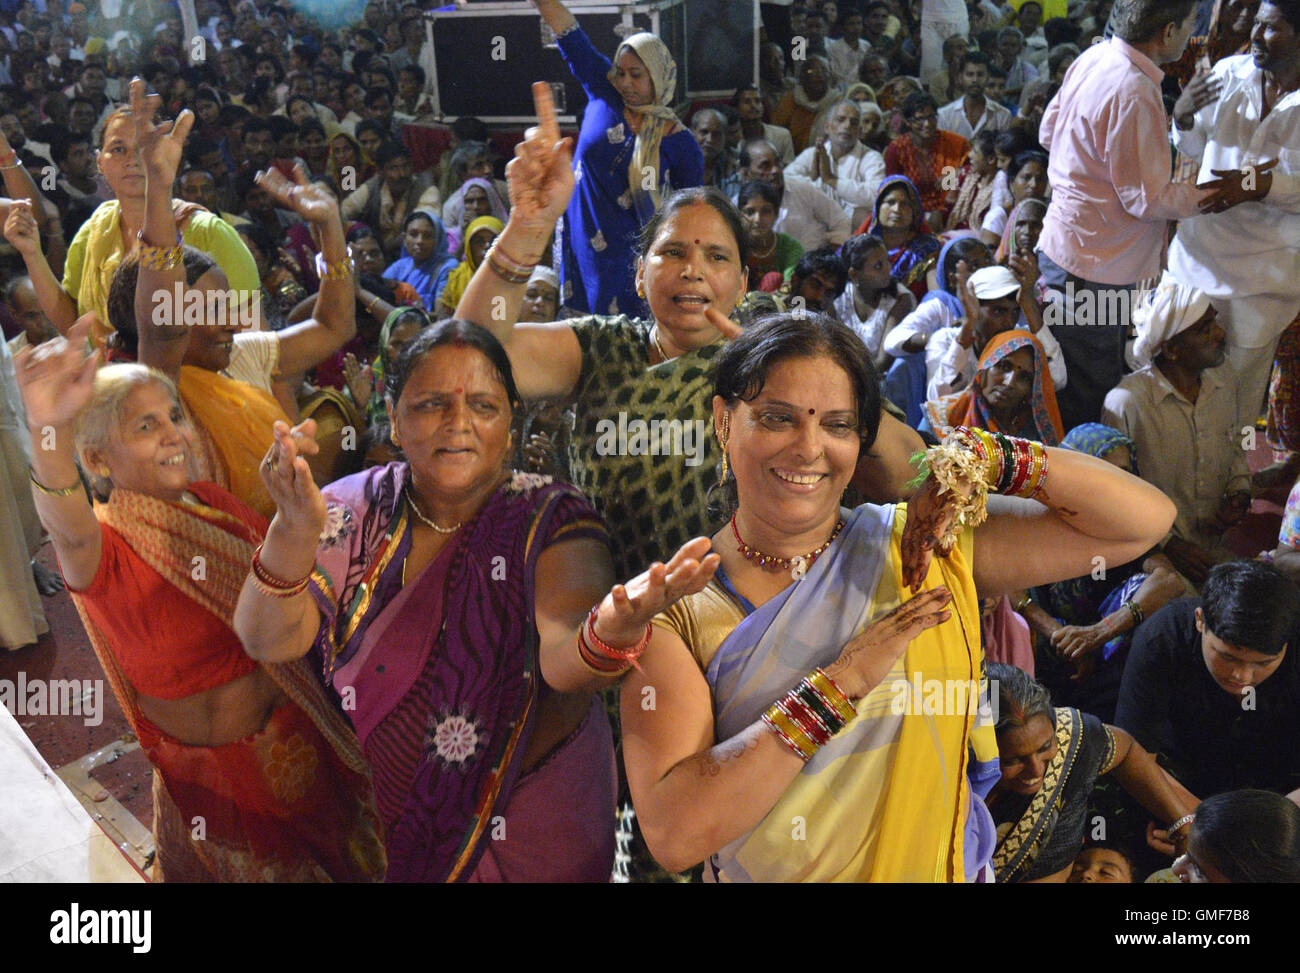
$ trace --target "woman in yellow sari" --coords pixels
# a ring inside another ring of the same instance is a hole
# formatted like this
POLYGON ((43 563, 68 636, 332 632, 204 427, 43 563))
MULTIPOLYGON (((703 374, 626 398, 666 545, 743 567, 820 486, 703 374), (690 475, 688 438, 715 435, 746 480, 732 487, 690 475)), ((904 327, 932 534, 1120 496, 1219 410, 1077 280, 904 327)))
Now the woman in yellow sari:
POLYGON ((454 316, 458 304, 489 246, 504 229, 504 224, 495 216, 486 215, 475 218, 465 229, 465 235, 462 245, 462 262, 452 271, 444 288, 437 301, 437 316, 440 320, 454 316))
POLYGON ((711 538, 722 562, 710 584, 660 615, 640 668, 623 683, 623 751, 631 793, 650 851, 670 871, 705 862, 706 881, 969 881, 987 878, 996 833, 982 799, 999 775, 992 721, 977 718, 984 664, 979 635, 979 598, 1084 572, 1098 555, 1121 564, 1160 538, 1172 522, 1174 507, 1159 491, 1103 461, 1025 441, 982 439, 987 433, 961 431, 926 455, 934 471, 910 503, 842 510, 839 502, 862 450, 873 446, 879 414, 879 386, 865 349, 847 328, 823 318, 791 314, 768 318, 725 346, 716 360, 714 419, 736 501, 731 522, 711 538), (996 498, 983 524, 985 493, 1036 494, 1037 501, 996 498))

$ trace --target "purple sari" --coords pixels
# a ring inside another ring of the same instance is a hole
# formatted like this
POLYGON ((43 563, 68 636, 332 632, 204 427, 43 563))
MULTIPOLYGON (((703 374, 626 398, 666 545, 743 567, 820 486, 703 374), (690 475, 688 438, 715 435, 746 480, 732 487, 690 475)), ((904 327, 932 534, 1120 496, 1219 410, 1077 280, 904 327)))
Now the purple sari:
POLYGON ((535 475, 514 473, 428 566, 413 577, 403 578, 413 536, 405 490, 410 466, 394 463, 342 479, 324 489, 329 511, 310 588, 324 618, 312 654, 354 725, 371 768, 389 850, 389 881, 463 881, 470 878, 495 830, 504 830, 505 814, 534 725, 540 680, 535 612, 535 572, 540 553, 551 544, 579 536, 607 538, 592 508, 575 488, 535 475))

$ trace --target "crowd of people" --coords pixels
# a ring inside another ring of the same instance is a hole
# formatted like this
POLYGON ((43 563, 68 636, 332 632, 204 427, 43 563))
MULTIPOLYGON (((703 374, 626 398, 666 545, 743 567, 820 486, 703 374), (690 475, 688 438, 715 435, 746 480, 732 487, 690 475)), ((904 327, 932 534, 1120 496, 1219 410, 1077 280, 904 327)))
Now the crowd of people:
POLYGON ((1 323, 0 646, 31 647, 47 629, 41 599, 67 587, 108 681, 153 768, 156 878, 171 881, 711 881, 1300 881, 1300 733, 1300 422, 1300 2, 1296 0, 829 0, 763 5, 757 82, 721 99, 690 103, 671 49, 656 35, 592 36, 561 0, 531 0, 582 96, 577 126, 565 137, 548 83, 533 85, 537 121, 512 150, 481 119, 436 117, 422 6, 370 0, 358 25, 330 31, 272 0, 103 5, 24 0, 0 13, 1 323), (415 147, 432 130, 446 147, 436 162, 415 147), (48 540, 62 577, 34 560, 48 540))

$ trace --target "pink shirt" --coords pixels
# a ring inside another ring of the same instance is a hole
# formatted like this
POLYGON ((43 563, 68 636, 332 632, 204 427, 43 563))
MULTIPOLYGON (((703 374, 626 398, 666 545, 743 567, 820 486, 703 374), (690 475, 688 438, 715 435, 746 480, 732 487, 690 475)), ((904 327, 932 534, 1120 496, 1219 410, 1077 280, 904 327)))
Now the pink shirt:
POLYGON ((1079 277, 1105 284, 1128 285, 1159 274, 1169 221, 1198 215, 1198 202, 1209 193, 1192 185, 1173 183, 1169 123, 1160 95, 1161 71, 1153 61, 1117 36, 1088 48, 1069 68, 1060 91, 1047 107, 1040 128, 1040 141, 1050 154, 1048 173, 1052 196, 1038 245, 1056 264, 1079 277))

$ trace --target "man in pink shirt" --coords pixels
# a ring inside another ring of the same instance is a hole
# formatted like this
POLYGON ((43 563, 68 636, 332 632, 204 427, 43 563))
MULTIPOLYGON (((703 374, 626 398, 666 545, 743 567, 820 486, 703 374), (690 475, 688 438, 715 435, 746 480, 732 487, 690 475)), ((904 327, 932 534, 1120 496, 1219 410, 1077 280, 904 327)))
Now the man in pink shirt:
POLYGON ((1098 419, 1104 398, 1124 374, 1124 347, 1134 284, 1159 275, 1170 221, 1195 216, 1210 193, 1189 184, 1173 184, 1169 124, 1159 88, 1164 77, 1159 65, 1180 59, 1195 23, 1197 0, 1116 0, 1110 20, 1115 35, 1089 48, 1068 70, 1060 91, 1047 107, 1040 128, 1040 141, 1049 151, 1049 179, 1052 195, 1038 246, 1040 267, 1047 284, 1065 294, 1064 309, 1052 327, 1066 359, 1067 383, 1057 396, 1065 428, 1098 419))

